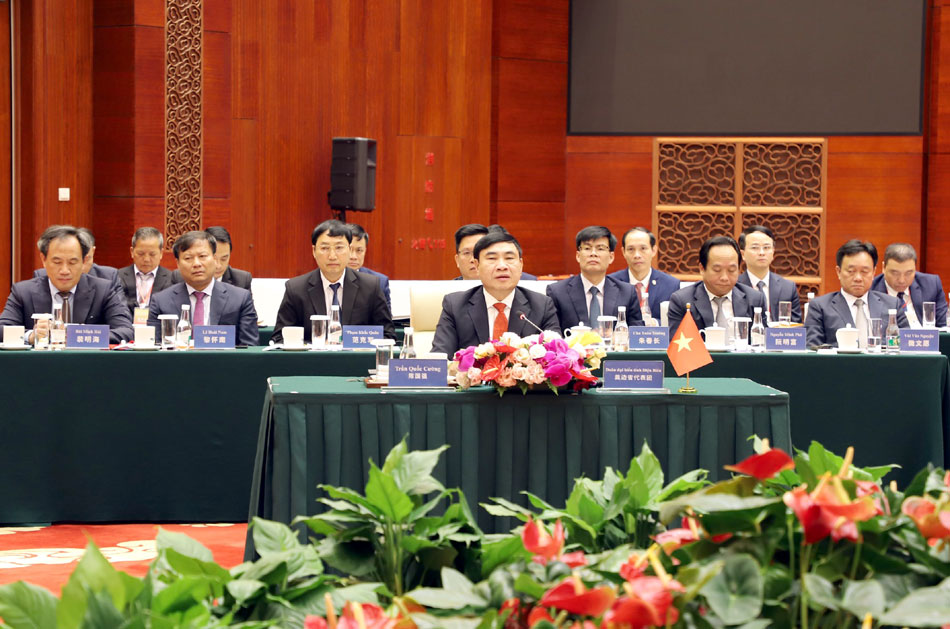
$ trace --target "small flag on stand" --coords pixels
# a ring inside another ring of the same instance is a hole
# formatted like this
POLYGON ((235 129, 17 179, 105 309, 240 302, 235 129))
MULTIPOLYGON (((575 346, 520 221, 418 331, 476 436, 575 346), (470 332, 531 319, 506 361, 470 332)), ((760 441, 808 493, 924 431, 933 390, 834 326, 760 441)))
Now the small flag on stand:
POLYGON ((667 349, 667 353, 671 363, 678 376, 686 374, 687 382, 685 387, 680 388, 679 393, 695 393, 696 389, 690 386, 689 382, 690 372, 713 362, 711 357, 701 337, 690 310, 690 304, 687 304, 687 310, 667 349))

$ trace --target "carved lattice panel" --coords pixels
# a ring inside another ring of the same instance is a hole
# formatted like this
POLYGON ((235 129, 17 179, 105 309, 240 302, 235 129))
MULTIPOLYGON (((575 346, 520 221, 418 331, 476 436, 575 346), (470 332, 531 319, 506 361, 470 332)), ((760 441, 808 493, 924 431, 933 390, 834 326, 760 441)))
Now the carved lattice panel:
POLYGON ((202 164, 202 0, 166 0, 166 15, 165 82, 166 90, 165 121, 165 243, 168 248, 185 232, 201 228, 202 164))
POLYGON ((724 212, 683 211, 661 213, 655 233, 661 245, 658 249, 658 264, 661 269, 669 273, 684 275, 698 274, 700 269, 698 251, 704 240, 714 235, 732 235, 735 230, 735 214, 724 212))
POLYGON ((743 182, 742 206, 793 207, 820 207, 822 203, 822 143, 746 143, 743 147, 743 182))
POLYGON ((740 230, 752 225, 762 225, 768 227, 775 235, 776 252, 772 265, 772 271, 784 276, 820 277, 821 227, 821 216, 817 214, 766 212, 761 213, 743 212, 740 230))
POLYGON ((658 167, 659 205, 695 206, 700 205, 735 205, 736 149, 734 145, 718 143, 692 143, 688 144, 664 144, 660 146, 658 167))

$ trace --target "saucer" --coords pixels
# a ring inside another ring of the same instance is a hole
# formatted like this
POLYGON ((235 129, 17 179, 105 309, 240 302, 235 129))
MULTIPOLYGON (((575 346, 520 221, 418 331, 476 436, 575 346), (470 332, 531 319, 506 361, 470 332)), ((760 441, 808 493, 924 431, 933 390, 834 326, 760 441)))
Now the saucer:
POLYGON ((161 349, 161 346, 156 344, 148 345, 140 345, 142 346, 132 344, 131 349, 138 351, 156 351, 161 349))
POLYGON ((311 348, 307 345, 294 346, 282 345, 281 348, 282 351, 309 351, 311 348))
POLYGON ((32 346, 24 344, 22 345, 17 345, 13 346, 0 344, 0 350, 13 351, 21 351, 31 349, 32 346))

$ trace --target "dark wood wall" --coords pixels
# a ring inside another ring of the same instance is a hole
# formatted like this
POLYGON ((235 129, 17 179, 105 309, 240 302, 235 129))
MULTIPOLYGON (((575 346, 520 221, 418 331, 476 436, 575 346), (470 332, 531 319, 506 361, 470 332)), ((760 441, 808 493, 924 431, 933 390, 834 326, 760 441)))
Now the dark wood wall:
MULTIPOLYGON (((501 222, 525 245, 526 270, 537 273, 575 272, 572 237, 585 224, 602 223, 618 232, 651 221, 652 137, 567 137, 566 124, 569 0, 458 0, 435 7, 425 0, 335 0, 331 2, 289 2, 277 0, 204 0, 203 225, 226 225, 236 240, 233 263, 260 276, 289 276, 310 270, 309 231, 330 213, 326 203, 332 136, 367 136, 378 140, 377 212, 349 215, 372 234, 367 265, 398 278, 452 278, 453 230, 465 222, 501 222)), ((69 221, 93 226, 99 239, 98 261, 115 265, 128 264, 128 239, 136 225, 162 226, 164 206, 164 0, 20 0, 18 6, 18 149, 19 280, 39 262, 32 243, 46 224, 69 221), (72 187, 71 202, 56 201, 56 187, 72 187)), ((932 0, 929 24, 925 134, 911 137, 831 137, 829 141, 826 274, 833 278, 834 249, 854 235, 882 244, 902 239, 920 247, 924 269, 950 276, 950 221, 945 210, 950 194, 950 0, 932 0)))

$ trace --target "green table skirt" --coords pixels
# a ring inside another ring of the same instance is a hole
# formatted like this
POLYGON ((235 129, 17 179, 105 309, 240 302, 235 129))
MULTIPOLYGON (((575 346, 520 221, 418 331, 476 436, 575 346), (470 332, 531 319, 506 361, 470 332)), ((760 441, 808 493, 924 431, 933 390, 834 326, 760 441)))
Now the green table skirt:
MULTIPOLYGON (((557 396, 550 393, 510 393, 501 398, 486 388, 462 392, 378 392, 338 378, 275 378, 266 402, 261 424, 249 515, 289 522, 294 516, 318 512, 317 498, 325 495, 316 485, 323 483, 362 490, 368 478, 368 459, 381 465, 389 449, 406 435, 410 449, 430 449, 449 443, 435 474, 446 486, 462 488, 485 531, 494 531, 498 523, 476 505, 496 495, 527 505, 521 491, 531 491, 554 504, 564 504, 576 477, 600 478, 607 465, 624 471, 646 441, 659 459, 668 480, 699 467, 708 469, 714 479, 727 476, 722 467, 752 454, 751 434, 770 438, 776 446, 788 449, 791 443, 787 394, 744 380, 695 380, 699 395, 610 393, 599 391, 557 396)), ((673 379, 668 386, 675 391, 682 381, 673 379)))

